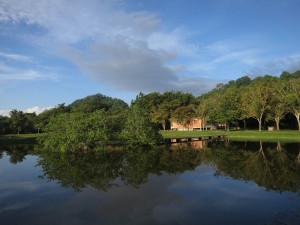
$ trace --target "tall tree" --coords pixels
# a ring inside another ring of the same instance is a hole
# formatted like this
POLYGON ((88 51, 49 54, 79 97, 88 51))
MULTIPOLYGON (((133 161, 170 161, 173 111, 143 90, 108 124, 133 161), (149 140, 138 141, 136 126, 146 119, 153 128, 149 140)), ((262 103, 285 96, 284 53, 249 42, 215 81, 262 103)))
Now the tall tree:
POLYGON ((271 89, 272 89, 270 101, 270 106, 268 112, 268 113, 275 121, 277 130, 280 130, 280 121, 285 115, 288 111, 288 105, 286 97, 286 89, 287 87, 282 79, 275 79, 269 83, 271 89))
POLYGON ((262 121, 264 114, 269 107, 270 98, 271 94, 271 90, 269 86, 269 79, 264 78, 262 79, 258 79, 251 83, 251 85, 247 86, 242 94, 241 107, 244 112, 246 116, 251 117, 257 120, 259 125, 259 131, 261 131, 262 127, 262 121))
POLYGON ((201 119, 201 130, 204 130, 205 128, 206 121, 208 118, 208 117, 210 110, 211 107, 210 103, 210 99, 208 97, 202 96, 197 100, 199 101, 196 107, 195 108, 195 115, 201 119))
POLYGON ((0 115, 0 134, 5 134, 9 132, 9 118, 6 116, 4 116, 0 115))
POLYGON ((300 132, 300 78, 292 78, 294 79, 289 79, 286 84, 287 84, 287 93, 286 97, 290 108, 294 116, 296 117, 298 125, 298 129, 300 132))
POLYGON ((236 124, 239 119, 241 114, 240 109, 240 99, 239 90, 235 87, 229 87, 217 92, 212 96, 210 101, 213 106, 210 117, 213 120, 219 123, 225 124, 225 128, 229 129, 230 124, 236 124))
POLYGON ((14 132, 18 134, 23 130, 25 126, 25 122, 26 120, 23 112, 15 109, 10 112, 10 123, 14 132))

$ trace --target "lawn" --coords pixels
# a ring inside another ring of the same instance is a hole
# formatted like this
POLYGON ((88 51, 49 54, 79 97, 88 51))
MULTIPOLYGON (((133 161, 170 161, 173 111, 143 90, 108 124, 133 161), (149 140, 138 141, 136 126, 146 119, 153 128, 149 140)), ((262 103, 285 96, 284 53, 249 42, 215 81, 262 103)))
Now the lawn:
POLYGON ((229 139, 234 140, 243 140, 264 141, 272 141, 295 142, 300 142, 300 132, 298 131, 293 130, 275 131, 260 131, 262 132, 250 130, 242 131, 230 131, 214 130, 212 131, 161 131, 161 135, 162 134, 164 138, 172 138, 191 137, 210 136, 227 135, 229 139))
POLYGON ((35 143, 37 137, 43 134, 8 134, 6 135, 0 135, 0 143, 16 143, 25 144, 30 143, 28 144, 35 143))

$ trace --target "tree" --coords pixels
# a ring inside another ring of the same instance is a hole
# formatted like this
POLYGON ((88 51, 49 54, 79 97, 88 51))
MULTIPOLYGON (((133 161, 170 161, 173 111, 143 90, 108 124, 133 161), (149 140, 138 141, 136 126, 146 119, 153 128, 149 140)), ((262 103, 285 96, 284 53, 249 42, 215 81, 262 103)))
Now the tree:
POLYGON ((165 129, 166 131, 166 127, 168 122, 170 118, 170 108, 168 103, 164 102, 162 103, 155 107, 156 106, 153 106, 153 110, 151 110, 150 116, 152 121, 155 123, 160 123, 162 126, 164 131, 165 129))
POLYGON ((270 106, 268 112, 271 117, 274 118, 276 125, 276 129, 280 131, 280 121, 285 115, 288 111, 288 105, 286 99, 286 87, 285 82, 282 81, 284 80, 278 79, 270 83, 270 87, 272 90, 270 101, 270 106))
POLYGON ((229 129, 230 124, 233 124, 239 120, 241 112, 240 111, 240 99, 239 90, 235 87, 228 87, 228 88, 215 92, 211 97, 210 104, 212 104, 212 108, 210 116, 210 119, 216 121, 216 122, 225 124, 225 129, 227 128, 229 129))
POLYGON ((12 129, 15 133, 19 134, 24 128, 25 124, 25 117, 23 112, 21 111, 19 111, 15 109, 10 112, 10 123, 12 127, 12 129))
POLYGON ((244 77, 239 78, 235 81, 236 87, 240 88, 239 87, 250 85, 249 84, 251 83, 251 79, 247 76, 242 76, 244 77))
POLYGON ((192 120, 195 116, 194 106, 191 104, 187 106, 182 106, 177 108, 172 114, 172 120, 177 122, 177 123, 181 124, 185 127, 188 126, 188 130, 191 122, 191 118, 192 120))
POLYGON ((146 145, 152 145, 152 146, 158 143, 162 140, 162 137, 157 126, 150 120, 149 115, 145 109, 141 108, 136 105, 131 105, 130 110, 129 108, 127 119, 126 118, 125 126, 121 133, 122 138, 125 144, 129 146, 146 145))
POLYGON ((129 107, 128 106, 124 101, 123 101, 119 99, 110 97, 100 94, 94 94, 96 95, 91 95, 81 99, 79 99, 70 104, 69 107, 72 111, 77 112, 83 112, 88 113, 93 112, 97 110, 100 110, 109 111, 113 113, 119 112, 129 107))
POLYGON ((298 125, 299 132, 300 130, 300 78, 292 79, 291 79, 286 82, 287 88, 286 95, 286 99, 291 110, 293 114, 296 117, 298 125))
POLYGON ((201 130, 202 130, 206 127, 204 127, 210 111, 210 102, 209 98, 200 96, 199 101, 198 105, 195 108, 195 115, 201 119, 201 130))
POLYGON ((269 85, 269 79, 259 79, 252 83, 244 89, 244 93, 242 94, 241 107, 245 114, 246 115, 253 118, 257 120, 259 124, 259 131, 261 131, 262 123, 263 116, 267 109, 269 109, 269 104, 270 100, 271 92, 269 85))
POLYGON ((5 134, 9 132, 9 123, 10 125, 9 121, 9 118, 6 116, 4 116, 0 115, 0 134, 5 134))

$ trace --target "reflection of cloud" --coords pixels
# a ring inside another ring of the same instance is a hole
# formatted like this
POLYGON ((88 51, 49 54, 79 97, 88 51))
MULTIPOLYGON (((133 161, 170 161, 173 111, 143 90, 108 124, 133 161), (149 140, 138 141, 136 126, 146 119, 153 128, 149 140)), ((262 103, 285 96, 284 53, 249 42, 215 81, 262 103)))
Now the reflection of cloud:
POLYGON ((38 184, 35 182, 28 181, 20 182, 3 182, 3 180, 0 186, 0 199, 2 199, 3 203, 1 203, 2 207, 0 209, 0 213, 2 213, 5 211, 13 210, 17 210, 28 207, 32 204, 26 197, 16 201, 16 196, 23 195, 29 195, 28 197, 33 193, 41 189, 44 185, 45 184, 38 184))
POLYGON ((21 203, 12 204, 6 207, 4 207, 0 209, 0 213, 2 213, 9 210, 18 210, 24 208, 25 208, 31 204, 28 202, 23 202, 21 203))

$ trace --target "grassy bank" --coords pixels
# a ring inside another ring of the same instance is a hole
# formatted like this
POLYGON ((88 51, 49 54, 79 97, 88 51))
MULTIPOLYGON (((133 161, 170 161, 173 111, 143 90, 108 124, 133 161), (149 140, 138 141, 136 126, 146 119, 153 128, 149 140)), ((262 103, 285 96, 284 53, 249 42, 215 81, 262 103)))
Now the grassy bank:
POLYGON ((32 144, 36 142, 36 138, 40 135, 43 135, 41 134, 8 134, 6 135, 0 135, 0 143, 4 143, 11 144, 15 143, 20 144, 32 144))
MULTIPOLYGON (((210 136, 227 135, 230 140, 245 140, 252 141, 250 140, 257 141, 271 141, 294 142, 300 142, 300 131, 260 131, 262 132, 256 131, 232 131, 214 130, 212 131, 160 131, 164 138, 178 138, 191 137, 210 136)), ((24 143, 24 144, 28 143, 31 144, 36 142, 37 137, 44 134, 11 134, 7 135, 0 135, 0 143, 16 143, 20 144, 24 143)))
POLYGON ((228 135, 229 140, 242 140, 265 141, 271 141, 294 142, 300 142, 300 132, 298 131, 260 131, 262 132, 256 131, 225 131, 216 130, 212 131, 161 131, 161 135, 162 134, 164 138, 169 138, 192 137, 209 136, 214 135, 214 136, 221 135, 228 135))

